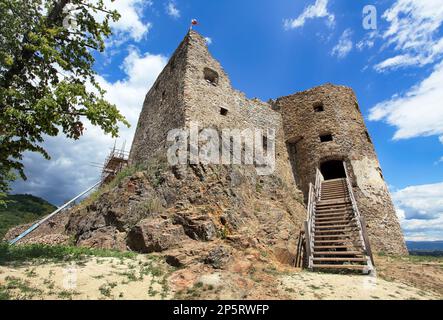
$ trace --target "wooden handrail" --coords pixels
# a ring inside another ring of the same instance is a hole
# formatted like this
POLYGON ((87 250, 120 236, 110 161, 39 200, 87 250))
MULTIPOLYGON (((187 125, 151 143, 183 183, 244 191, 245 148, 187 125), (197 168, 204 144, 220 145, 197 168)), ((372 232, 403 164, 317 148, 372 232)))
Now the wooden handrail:
POLYGON ((361 215, 359 211, 353 191, 353 189, 348 173, 345 162, 343 162, 343 165, 346 177, 346 181, 349 195, 356 220, 357 225, 359 226, 359 230, 360 238, 364 247, 363 248, 370 260, 368 263, 369 268, 373 270, 374 261, 367 233, 365 221, 361 215))
POLYGON ((306 245, 306 252, 308 259, 308 268, 311 269, 313 265, 313 258, 312 254, 314 247, 314 237, 315 211, 315 207, 316 203, 321 196, 321 184, 324 179, 319 169, 316 170, 315 185, 311 183, 309 185, 308 201, 307 212, 307 219, 304 225, 306 245))

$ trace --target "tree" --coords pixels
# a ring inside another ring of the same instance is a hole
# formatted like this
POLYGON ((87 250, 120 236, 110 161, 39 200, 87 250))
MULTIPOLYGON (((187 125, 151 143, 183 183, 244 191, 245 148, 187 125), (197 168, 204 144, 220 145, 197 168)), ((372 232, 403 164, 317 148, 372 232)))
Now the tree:
POLYGON ((49 155, 42 146, 45 136, 55 136, 62 131, 68 138, 79 139, 84 129, 83 120, 87 119, 94 125, 100 126, 105 133, 117 137, 119 123, 129 124, 114 105, 105 100, 103 91, 95 79, 96 74, 93 69, 94 60, 93 53, 105 50, 104 40, 111 35, 109 23, 120 18, 116 11, 109 11, 101 0, 0 0, 0 184, 0 194, 8 190, 8 182, 15 178, 10 175, 17 172, 24 180, 23 153, 27 151, 38 152, 48 159, 49 155))

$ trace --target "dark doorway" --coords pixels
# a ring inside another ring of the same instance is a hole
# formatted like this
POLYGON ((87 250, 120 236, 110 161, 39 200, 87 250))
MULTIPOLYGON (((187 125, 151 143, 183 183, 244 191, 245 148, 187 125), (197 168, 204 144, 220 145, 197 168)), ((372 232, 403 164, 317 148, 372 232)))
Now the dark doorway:
POLYGON ((338 160, 333 160, 331 161, 327 161, 321 164, 320 169, 321 172, 325 180, 329 180, 342 178, 346 178, 346 174, 343 166, 343 162, 338 160))

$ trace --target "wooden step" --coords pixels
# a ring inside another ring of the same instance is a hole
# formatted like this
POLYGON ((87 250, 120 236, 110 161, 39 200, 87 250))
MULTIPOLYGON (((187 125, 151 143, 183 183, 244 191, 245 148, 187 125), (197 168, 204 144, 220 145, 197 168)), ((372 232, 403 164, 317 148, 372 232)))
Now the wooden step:
POLYGON ((313 260, 315 261, 334 262, 365 262, 368 260, 365 258, 355 258, 351 257, 345 258, 332 257, 328 258, 318 258, 314 257, 313 260))
POLYGON ((337 225, 346 223, 351 221, 353 219, 343 219, 341 220, 320 221, 316 221, 315 224, 316 225, 320 226, 329 225, 333 225, 337 224, 337 225))
POLYGON ((336 210, 315 212, 315 216, 322 217, 337 215, 342 214, 352 214, 353 212, 354 211, 350 209, 348 210, 336 210))
POLYGON ((352 256, 357 256, 361 255, 361 256, 365 255, 361 252, 357 251, 317 251, 319 252, 314 251, 313 254, 316 255, 320 255, 335 256, 333 255, 339 256, 343 256, 347 255, 352 256))
POLYGON ((336 197, 343 196, 341 197, 348 196, 348 193, 346 192, 322 192, 320 196, 321 198, 328 197, 336 197))
POLYGON ((341 201, 320 201, 316 203, 316 207, 346 207, 344 206, 352 205, 350 201, 345 201, 339 200, 341 201))
POLYGON ((342 184, 332 184, 328 185, 322 185, 321 190, 321 191, 325 190, 329 190, 340 189, 347 190, 347 186, 342 184))
POLYGON ((347 189, 345 188, 322 188, 321 190, 321 194, 336 193, 347 193, 347 189))
POLYGON ((346 194, 333 194, 329 195, 325 194, 323 195, 322 193, 320 201, 333 200, 338 200, 340 199, 344 201, 349 196, 346 194))
POLYGON ((321 188, 321 189, 322 194, 323 192, 339 190, 342 191, 347 191, 347 188, 343 186, 325 186, 321 188))
POLYGON ((340 210, 322 211, 317 211, 316 210, 315 215, 320 217, 321 216, 327 216, 343 214, 349 214, 353 213, 353 210, 349 209, 347 210, 340 210))
POLYGON ((355 221, 353 219, 354 222, 345 224, 333 225, 329 225, 331 226, 326 225, 314 226, 314 230, 316 231, 320 230, 329 229, 335 228, 333 229, 343 228, 347 228, 356 227, 356 225, 355 221))
POLYGON ((321 195, 325 195, 342 194, 346 194, 348 193, 347 190, 343 189, 331 189, 323 190, 323 188, 321 191, 321 195))
POLYGON ((327 245, 325 246, 314 246, 314 253, 316 249, 317 250, 332 249, 353 249, 361 247, 361 245, 354 246, 348 245, 327 245))
POLYGON ((316 215, 325 215, 323 216, 330 215, 339 214, 353 212, 352 207, 347 207, 349 208, 337 209, 329 209, 327 210, 323 209, 317 210, 315 211, 316 215))
POLYGON ((315 234, 321 234, 338 233, 342 233, 355 232, 353 231, 357 232, 359 231, 355 229, 355 230, 348 228, 350 229, 336 229, 328 230, 330 229, 323 230, 319 230, 315 231, 315 234))
POLYGON ((343 196, 323 196, 321 197, 321 201, 335 200, 339 200, 339 199, 343 200, 347 200, 349 197, 345 195, 341 195, 343 196))
POLYGON ((341 269, 348 270, 359 270, 363 271, 366 270, 367 266, 365 265, 329 265, 325 264, 315 265, 314 263, 313 268, 316 269, 330 269, 343 270, 341 269))
POLYGON ((349 214, 339 214, 341 215, 336 215, 328 217, 321 217, 316 215, 315 218, 316 223, 317 221, 321 222, 326 221, 333 221, 334 219, 336 220, 341 218, 345 219, 352 218, 353 216, 349 214))
POLYGON ((341 239, 339 240, 314 240, 314 245, 318 243, 318 244, 331 243, 331 244, 334 243, 340 243, 349 242, 353 242, 353 240, 351 239, 341 239))
POLYGON ((333 203, 327 203, 322 204, 321 200, 320 202, 317 202, 315 206, 318 209, 323 209, 325 210, 335 208, 339 209, 342 208, 352 207, 352 204, 346 201, 342 201, 338 202, 336 201, 333 203))
POLYGON ((322 199, 326 197, 332 198, 333 197, 344 197, 348 196, 348 193, 346 192, 331 192, 323 193, 322 191, 321 196, 322 199))
POLYGON ((342 213, 324 214, 315 214, 314 218, 317 220, 318 219, 322 220, 329 219, 345 217, 354 217, 353 213, 351 212, 346 212, 342 213))
POLYGON ((339 239, 343 238, 347 236, 352 236, 352 234, 350 233, 347 234, 333 235, 328 234, 330 235, 319 235, 315 234, 314 239, 321 238, 339 238, 339 239))

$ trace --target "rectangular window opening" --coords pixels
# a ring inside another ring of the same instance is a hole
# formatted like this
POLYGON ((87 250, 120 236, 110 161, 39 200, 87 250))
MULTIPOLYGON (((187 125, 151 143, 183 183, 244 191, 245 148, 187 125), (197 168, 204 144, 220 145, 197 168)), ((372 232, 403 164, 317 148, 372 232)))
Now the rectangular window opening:
POLYGON ((333 141, 333 137, 332 134, 325 134, 327 135, 322 135, 320 136, 320 140, 323 144, 323 142, 328 142, 333 141))
POLYGON ((224 108, 220 108, 220 113, 222 116, 226 116, 228 114, 228 110, 224 108))
POLYGON ((268 144, 268 140, 266 136, 263 136, 263 150, 267 151, 268 144))

